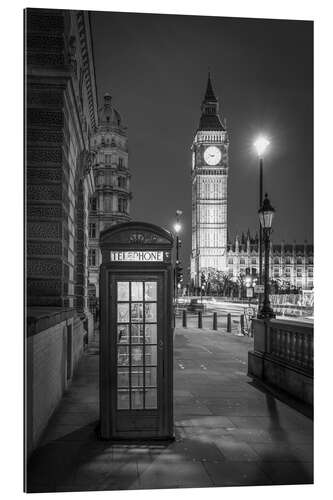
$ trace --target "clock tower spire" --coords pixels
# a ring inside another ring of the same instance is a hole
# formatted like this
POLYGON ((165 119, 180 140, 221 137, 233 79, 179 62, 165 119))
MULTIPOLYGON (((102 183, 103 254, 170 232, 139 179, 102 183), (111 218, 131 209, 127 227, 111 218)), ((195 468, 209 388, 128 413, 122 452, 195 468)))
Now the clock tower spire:
POLYGON ((214 92, 209 72, 206 90, 201 106, 201 115, 199 125, 192 144, 192 241, 191 274, 192 283, 196 287, 201 287, 200 280, 202 273, 207 277, 209 273, 218 272, 227 272, 227 199, 228 155, 229 142, 225 119, 221 120, 219 113, 219 102, 214 92))

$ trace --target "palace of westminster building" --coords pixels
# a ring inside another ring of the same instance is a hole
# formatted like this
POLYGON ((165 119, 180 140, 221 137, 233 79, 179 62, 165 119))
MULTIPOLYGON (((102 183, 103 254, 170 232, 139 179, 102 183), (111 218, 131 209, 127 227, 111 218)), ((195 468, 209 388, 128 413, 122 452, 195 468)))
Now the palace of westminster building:
MULTIPOLYGON (((202 273, 206 275, 212 270, 223 272, 235 280, 249 269, 252 274, 258 273, 259 263, 258 238, 250 235, 249 231, 231 242, 228 237, 227 213, 228 205, 228 180, 229 160, 228 156, 229 140, 225 120, 219 117, 219 102, 215 95, 209 75, 202 107, 200 122, 192 144, 192 231, 191 282, 193 286, 199 287, 202 273)), ((111 225, 130 220, 130 174, 128 166, 128 144, 127 131, 118 112, 113 106, 111 96, 105 93, 103 106, 99 109, 98 118, 99 122, 95 133, 91 138, 91 149, 94 160, 93 168, 95 181, 95 192, 90 201, 89 224, 89 285, 98 298, 98 280, 101 258, 98 244, 100 232, 111 225)), ((304 289, 313 289, 313 244, 288 244, 283 242, 279 244, 271 243, 270 262, 270 276, 282 284, 304 289)))

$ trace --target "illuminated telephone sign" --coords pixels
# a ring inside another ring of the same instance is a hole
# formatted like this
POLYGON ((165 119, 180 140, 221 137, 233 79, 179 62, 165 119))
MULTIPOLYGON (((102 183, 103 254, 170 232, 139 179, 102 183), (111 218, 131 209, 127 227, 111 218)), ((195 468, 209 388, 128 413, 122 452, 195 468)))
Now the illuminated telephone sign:
POLYGON ((102 264, 100 270, 100 432, 102 439, 173 439, 173 394, 172 390, 173 372, 173 331, 172 308, 173 272, 171 260, 173 237, 171 233, 157 226, 146 223, 129 222, 112 226, 100 234, 100 245, 102 256, 102 264))
POLYGON ((110 260, 113 262, 163 262, 163 251, 110 251, 110 260))

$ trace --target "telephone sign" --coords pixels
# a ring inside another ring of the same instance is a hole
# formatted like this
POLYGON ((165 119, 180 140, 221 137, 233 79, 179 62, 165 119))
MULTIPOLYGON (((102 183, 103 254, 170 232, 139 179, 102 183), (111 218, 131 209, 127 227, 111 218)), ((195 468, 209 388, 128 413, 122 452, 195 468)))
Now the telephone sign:
POLYGON ((113 262, 163 262, 163 251, 110 251, 110 260, 113 262))
POLYGON ((130 222, 113 226, 100 234, 100 243, 102 262, 100 273, 101 327, 100 350, 100 379, 101 437, 108 439, 173 439, 173 417, 172 368, 173 346, 172 311, 172 279, 171 254, 173 239, 171 233, 157 226, 145 223, 130 222))

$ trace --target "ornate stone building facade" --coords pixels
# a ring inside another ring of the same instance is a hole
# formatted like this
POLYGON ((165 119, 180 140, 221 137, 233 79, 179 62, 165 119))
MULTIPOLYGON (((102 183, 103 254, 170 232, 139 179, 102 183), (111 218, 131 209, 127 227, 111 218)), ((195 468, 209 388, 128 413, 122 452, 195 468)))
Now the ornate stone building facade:
MULTIPOLYGON (((313 288, 313 245, 306 242, 303 244, 287 244, 283 242, 279 244, 270 244, 270 276, 273 280, 278 282, 280 286, 287 286, 299 288, 306 290, 313 288)), ((233 243, 228 243, 228 256, 227 263, 229 276, 235 279, 240 275, 245 276, 249 269, 252 275, 258 275, 259 271, 258 237, 252 237, 248 231, 246 236, 243 234, 240 239, 237 235, 233 243)))
MULTIPOLYGON (((213 90, 211 80, 209 75, 205 96, 201 108, 202 112, 199 125, 192 146, 192 244, 191 267, 191 289, 201 287, 200 277, 204 273, 206 280, 213 271, 228 274, 234 281, 240 276, 244 276, 249 268, 252 273, 258 273, 259 265, 258 238, 253 238, 249 233, 239 239, 237 236, 233 243, 227 240, 228 229, 227 216, 228 192, 227 188, 228 176, 228 152, 229 142, 225 120, 220 120, 218 100, 213 90)), ((313 288, 313 245, 305 244, 272 244, 270 256, 270 276, 281 284, 298 288, 309 289, 313 288)))
POLYGON ((119 113, 112 104, 112 97, 105 93, 103 105, 99 110, 98 117, 98 128, 91 138, 91 150, 94 156, 94 163, 93 167, 95 182, 95 191, 90 200, 89 229, 89 283, 94 295, 99 296, 99 267, 101 263, 101 255, 99 247, 99 238, 100 232, 114 224, 129 221, 130 203, 131 196, 130 189, 130 173, 128 167, 128 148, 127 129, 123 124, 119 113))
POLYGON ((224 272, 227 268, 227 194, 228 168, 228 152, 229 142, 225 120, 221 121, 219 114, 219 104, 212 87, 211 80, 209 75, 205 94, 201 108, 202 112, 199 125, 192 146, 192 244, 191 267, 191 280, 197 288, 200 284, 200 277, 202 272, 206 272, 211 268, 224 272))
POLYGON ((81 11, 34 9, 26 9, 25 14, 25 134, 26 240, 26 270, 27 342, 27 448, 28 454, 35 445, 70 378, 82 351, 85 335, 93 330, 92 317, 87 308, 88 260, 88 199, 94 191, 94 181, 90 148, 90 139, 97 125, 97 100, 89 13, 81 11))

